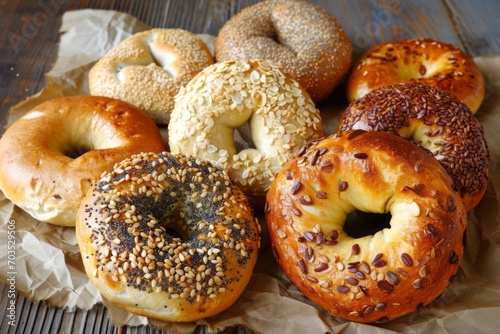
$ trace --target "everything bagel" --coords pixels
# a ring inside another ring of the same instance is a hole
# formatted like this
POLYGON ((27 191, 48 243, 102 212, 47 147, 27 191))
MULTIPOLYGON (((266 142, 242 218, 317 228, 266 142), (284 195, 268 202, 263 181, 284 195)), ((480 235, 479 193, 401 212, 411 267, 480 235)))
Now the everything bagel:
POLYGON ((260 226, 244 194, 231 182, 226 173, 207 162, 193 157, 162 152, 137 154, 118 163, 90 188, 80 207, 77 218, 76 233, 86 272, 92 282, 107 299, 133 313, 161 320, 183 322, 197 320, 215 315, 230 306, 240 295, 250 279, 257 258, 260 241, 260 226))

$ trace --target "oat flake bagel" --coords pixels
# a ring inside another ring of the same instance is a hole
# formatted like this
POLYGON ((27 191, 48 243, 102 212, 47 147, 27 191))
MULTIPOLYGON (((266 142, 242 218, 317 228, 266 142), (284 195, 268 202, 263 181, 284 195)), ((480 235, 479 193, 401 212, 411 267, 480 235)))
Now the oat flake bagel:
POLYGON ((197 158, 164 152, 160 153, 142 153, 118 163, 89 190, 78 212, 76 234, 86 271, 92 282, 108 300, 136 314, 166 321, 184 322, 209 317, 229 307, 240 295, 250 279, 257 258, 260 241, 260 226, 251 209, 245 196, 238 187, 231 182, 226 173, 197 158))
POLYGON ((245 8, 229 20, 222 28, 217 37, 215 47, 215 54, 217 61, 223 61, 240 58, 255 59, 265 59, 280 63, 283 67, 285 73, 298 81, 316 103, 326 98, 346 75, 351 64, 352 56, 352 45, 347 35, 336 19, 319 6, 302 1, 263 1, 252 6, 245 8))
POLYGON ((408 140, 382 131, 365 132, 361 130, 355 130, 341 135, 333 135, 322 140, 310 143, 280 171, 268 193, 265 211, 267 224, 275 258, 285 273, 303 294, 317 304, 335 315, 351 321, 370 323, 391 320, 426 306, 443 292, 458 269, 464 247, 463 243, 467 219, 466 211, 457 193, 453 190, 451 178, 436 159, 408 140), (372 234, 352 238, 345 230, 345 220, 356 210, 371 214, 390 213, 390 226, 372 234))
POLYGON ((488 166, 490 156, 483 128, 466 105, 451 94, 423 84, 408 84, 395 85, 378 89, 351 103, 342 115, 338 127, 338 132, 344 132, 352 129, 379 130, 390 132, 410 139, 430 151, 435 158, 439 160, 451 176, 468 212, 474 208, 482 198, 486 190, 488 181, 488 166))
POLYGON ((384 43, 369 50, 357 61, 349 75, 347 86, 347 96, 351 102, 378 88, 398 83, 420 83, 430 85, 453 94, 460 100, 468 105, 472 112, 476 113, 480 106, 484 97, 485 91, 484 79, 477 65, 468 55, 453 45, 425 38, 423 39, 409 39, 384 43))
POLYGON ((102 57, 89 72, 89 86, 91 94, 116 98, 133 104, 147 112, 156 123, 168 123, 169 116, 174 104, 174 97, 180 87, 186 84, 200 71, 213 63, 213 58, 204 42, 192 33, 181 29, 152 29, 134 35, 124 40, 102 57))
POLYGON ((287 77, 275 62, 241 59, 217 63, 200 72, 176 97, 176 104, 171 116, 169 128, 169 144, 171 152, 191 154, 204 158, 227 170, 230 176, 242 189, 253 202, 263 206, 265 194, 276 174, 287 160, 309 140, 322 137, 324 133, 319 111, 307 94, 297 82, 287 77), (255 148, 249 147, 238 151, 234 138, 234 131, 248 122, 250 128, 251 136, 255 148))
POLYGON ((37 106, 11 125, 0 140, 0 188, 8 199, 38 220, 65 226, 74 226, 77 210, 86 191, 100 176, 102 172, 111 168, 115 162, 142 151, 161 151, 165 148, 159 130, 151 119, 142 111, 127 103, 108 98, 87 96, 80 97, 67 97, 54 99, 37 106))

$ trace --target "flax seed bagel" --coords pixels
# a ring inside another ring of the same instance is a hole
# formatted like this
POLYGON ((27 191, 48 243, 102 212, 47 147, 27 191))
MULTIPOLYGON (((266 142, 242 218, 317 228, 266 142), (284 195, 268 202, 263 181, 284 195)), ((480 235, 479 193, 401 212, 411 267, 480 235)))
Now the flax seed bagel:
POLYGON ((315 103, 325 99, 345 76, 351 64, 352 56, 352 45, 347 35, 336 19, 319 6, 302 1, 263 1, 246 8, 231 18, 220 30, 215 43, 215 54, 217 61, 223 61, 241 58, 270 60, 282 65, 285 73, 295 79, 309 94, 315 103))
POLYGON ((146 111, 155 122, 167 124, 174 103, 174 97, 180 87, 186 84, 200 71, 213 63, 213 58, 208 48, 202 40, 192 33, 181 29, 151 29, 134 35, 124 40, 101 58, 89 72, 89 86, 91 94, 116 98, 130 103, 146 111))
POLYGON ((426 306, 443 292, 458 269, 464 248, 463 242, 467 221, 467 214, 449 176, 439 162, 418 146, 401 137, 380 131, 366 132, 359 129, 341 134, 336 134, 319 141, 311 142, 282 168, 267 195, 265 215, 274 256, 284 272, 305 296, 334 315, 352 321, 368 323, 391 320, 426 306), (345 230, 345 222, 349 215, 357 211, 375 214, 390 214, 390 226, 374 233, 353 238, 345 230))
POLYGON ((436 87, 454 95, 460 100, 468 105, 472 112, 476 113, 480 106, 484 97, 485 91, 484 79, 477 65, 468 55, 458 48, 450 44, 440 42, 426 38, 421 39, 409 39, 384 43, 369 50, 358 60, 349 75, 347 86, 347 93, 349 101, 353 101, 378 88, 398 83, 421 83, 436 87))
POLYGON ((142 151, 163 151, 164 144, 159 131, 154 122, 142 111, 127 103, 110 98, 89 96, 79 96, 53 99, 34 108, 11 125, 0 140, 0 189, 8 199, 38 220, 58 225, 74 226, 77 210, 87 189, 100 177, 101 173, 112 167, 115 162, 142 151))
POLYGON ((163 153, 140 153, 118 163, 95 184, 89 190, 81 205, 77 218, 76 233, 86 272, 92 282, 109 301, 135 314, 166 321, 183 322, 209 317, 222 311, 234 303, 248 283, 257 259, 260 242, 260 227, 245 196, 223 171, 213 167, 210 163, 192 157, 163 153))
POLYGON ((488 167, 490 156, 483 128, 477 119, 472 114, 467 106, 451 94, 423 84, 407 83, 380 88, 351 103, 341 116, 338 127, 338 132, 344 132, 352 129, 379 130, 390 132, 410 139, 428 150, 433 156, 437 158, 451 176, 468 212, 472 210, 481 200, 486 190, 488 181, 488 167))
POLYGON ((229 175, 246 194, 254 205, 263 207, 265 194, 276 174, 290 157, 309 140, 322 137, 324 132, 320 115, 312 100, 296 81, 289 78, 282 72, 279 65, 270 61, 240 59, 217 63, 200 72, 176 97, 176 104, 171 116, 168 135, 170 150, 175 153, 192 154, 208 160, 218 166, 227 170, 229 175), (250 128, 251 143, 239 150, 234 139, 235 130, 248 123, 250 128))

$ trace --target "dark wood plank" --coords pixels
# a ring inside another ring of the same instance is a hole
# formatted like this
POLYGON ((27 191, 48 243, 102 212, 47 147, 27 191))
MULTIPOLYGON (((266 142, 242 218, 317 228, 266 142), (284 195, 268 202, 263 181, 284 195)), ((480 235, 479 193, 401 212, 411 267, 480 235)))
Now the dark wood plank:
POLYGON ((34 315, 35 321, 33 328, 33 333, 48 334, 51 330, 51 324, 53 324, 57 308, 50 307, 45 303, 40 303, 40 310, 38 314, 34 315), (43 316, 41 316, 42 314, 43 312, 43 316))
POLYGON ((25 310, 22 311, 27 313, 27 318, 24 329, 25 328, 24 332, 27 333, 37 333, 34 329, 37 319, 43 319, 44 321, 46 309, 42 304, 44 303, 40 302, 31 302, 27 300, 26 304, 30 305, 29 311, 28 312, 24 311, 25 310))
POLYGON ((60 334, 69 333, 67 334, 72 333, 76 315, 75 312, 71 312, 67 311, 63 312, 62 317, 60 320, 60 324, 58 332, 60 334))
POLYGON ((93 329, 92 333, 97 333, 102 332, 103 326, 108 323, 108 314, 106 308, 101 305, 98 305, 93 308, 93 312, 92 313, 95 320, 94 319, 93 329))
POLYGON ((16 309, 17 313, 17 318, 16 331, 21 332, 25 332, 27 322, 30 315, 30 312, 31 308, 35 303, 31 302, 23 296, 19 294, 18 293, 16 309))
POLYGON ((458 31, 458 34, 463 41, 465 51, 473 56, 488 55, 495 55, 499 54, 500 46, 500 1, 464 0, 445 0, 458 31))
POLYGON ((59 333, 62 324, 62 320, 64 316, 65 310, 66 309, 61 308, 57 308, 51 307, 52 310, 55 310, 53 320, 50 324, 50 333, 53 334, 59 333))
POLYGON ((25 97, 33 95, 42 89, 46 84, 43 76, 52 66, 57 54, 56 44, 59 39, 58 31, 60 26, 62 13, 66 8, 66 4, 50 0, 50 7, 30 5, 30 2, 12 1, 4 1, 6 5, 1 11, 0 22, 7 24, 8 30, 1 29, 6 33, 0 34, 0 43, 1 47, 0 58, 1 69, 0 94, 1 105, 0 114, 0 125, 5 124, 6 113, 9 108, 20 101, 25 97))
POLYGON ((75 316, 73 324, 73 332, 82 333, 92 333, 93 328, 87 328, 86 325, 87 323, 91 324, 93 323, 94 315, 95 314, 92 309, 88 310, 79 309, 75 311, 74 310, 75 316), (89 315, 90 312, 90 317, 89 315))
POLYGON ((207 0, 203 1, 193 0, 186 0, 182 1, 174 0, 156 0, 140 2, 141 1, 123 1, 117 2, 113 1, 93 0, 89 0, 81 2, 72 0, 67 9, 74 10, 82 8, 105 9, 117 10, 123 12, 128 13, 133 15, 146 24, 152 27, 177 28, 185 29, 195 33, 200 33, 217 34, 218 30, 227 20, 231 6, 230 0, 207 0), (186 15, 186 13, 192 13, 195 15, 186 15))
POLYGON ((397 1, 371 0, 339 1, 318 0, 314 1, 325 9, 332 15, 336 17, 350 38, 353 45, 354 54, 355 58, 368 49, 378 44, 393 40, 427 37, 446 42, 462 47, 462 42, 456 34, 453 23, 449 17, 447 7, 441 1, 429 0, 411 1, 407 0, 397 1))

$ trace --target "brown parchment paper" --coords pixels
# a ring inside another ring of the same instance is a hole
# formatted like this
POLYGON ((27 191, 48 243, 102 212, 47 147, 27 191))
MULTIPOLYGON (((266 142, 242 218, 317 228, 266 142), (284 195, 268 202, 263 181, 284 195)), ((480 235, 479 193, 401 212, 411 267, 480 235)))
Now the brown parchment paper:
MULTIPOLYGON (((500 56, 475 58, 487 82, 487 91, 483 105, 476 115, 485 129, 491 154, 489 186, 484 199, 469 216, 468 245, 457 278, 439 298, 426 308, 385 324, 369 325, 348 322, 334 317, 313 305, 292 285, 275 263, 268 245, 265 230, 263 236, 263 246, 255 272, 245 291, 235 304, 217 316, 194 323, 165 323, 130 314, 106 301, 90 283, 84 271, 73 228, 56 226, 36 221, 14 205, 0 193, 0 243, 6 246, 8 227, 14 223, 16 232, 15 281, 16 289, 33 301, 44 301, 52 306, 65 307, 70 311, 76 308, 89 309, 99 303, 104 303, 113 322, 120 325, 152 325, 177 333, 192 332, 198 324, 205 325, 209 331, 216 331, 234 325, 241 324, 259 333, 396 333, 496 333, 500 327, 500 195, 496 193, 500 187, 499 163, 500 149, 500 56)), ((150 28, 125 13, 97 10, 81 10, 64 13, 61 30, 61 40, 57 60, 52 70, 46 74, 47 87, 38 93, 15 106, 9 112, 8 125, 35 106, 47 100, 62 96, 88 94, 87 73, 94 63, 111 48, 131 34, 150 28)), ((327 134, 335 133, 339 115, 347 104, 342 85, 332 95, 328 100, 319 105, 327 134)), ((6 283, 11 272, 6 251, 0 253, 0 279, 6 283)), ((213 35, 200 35, 213 50, 213 35)), ((259 221, 265 226, 262 216, 259 221)))

